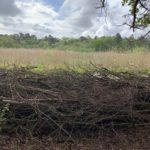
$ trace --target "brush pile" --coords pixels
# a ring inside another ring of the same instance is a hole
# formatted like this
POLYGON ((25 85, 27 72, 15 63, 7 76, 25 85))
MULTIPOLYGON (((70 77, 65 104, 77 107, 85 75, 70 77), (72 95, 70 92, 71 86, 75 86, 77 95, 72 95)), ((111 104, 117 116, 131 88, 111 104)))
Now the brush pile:
POLYGON ((115 73, 105 69, 98 69, 94 72, 77 73, 73 71, 62 71, 64 70, 54 71, 43 74, 33 72, 25 68, 20 69, 9 70, 0 70, 0 109, 3 110, 7 104, 8 110, 4 115, 6 120, 1 123, 1 128, 3 133, 14 134, 14 133, 38 135, 46 135, 57 136, 64 135, 71 136, 74 134, 90 134, 105 129, 122 129, 136 127, 148 127, 150 124, 150 76, 139 76, 135 74, 125 73, 115 73))

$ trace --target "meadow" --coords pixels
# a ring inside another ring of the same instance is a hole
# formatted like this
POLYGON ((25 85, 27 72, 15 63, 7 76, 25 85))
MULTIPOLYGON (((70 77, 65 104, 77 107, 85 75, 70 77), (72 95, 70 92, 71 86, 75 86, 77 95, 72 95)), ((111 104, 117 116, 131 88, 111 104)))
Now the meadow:
POLYGON ((54 50, 31 49, 0 49, 0 65, 1 67, 26 66, 35 66, 40 70, 47 69, 60 68, 64 68, 67 66, 77 67, 90 66, 90 64, 92 64, 98 67, 103 67, 111 69, 126 71, 130 70, 150 72, 150 53, 148 52, 144 52, 136 50, 136 52, 116 52, 112 51, 106 52, 76 52, 72 51, 54 50))

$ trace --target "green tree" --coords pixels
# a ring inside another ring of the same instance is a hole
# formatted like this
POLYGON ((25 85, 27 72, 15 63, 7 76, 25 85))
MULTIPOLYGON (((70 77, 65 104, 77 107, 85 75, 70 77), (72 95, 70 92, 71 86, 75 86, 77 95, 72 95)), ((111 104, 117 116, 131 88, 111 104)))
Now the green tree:
MULTIPOLYGON (((130 9, 129 14, 126 15, 126 16, 131 18, 132 16, 132 22, 126 22, 125 24, 129 26, 133 29, 133 31, 136 29, 142 29, 146 28, 150 26, 150 1, 148 0, 121 0, 123 6, 128 5, 130 9)), ((108 0, 100 0, 100 6, 96 7, 98 8, 102 8, 106 7, 107 1, 110 1, 108 0)), ((149 35, 150 34, 150 30, 149 30, 145 36, 149 35)), ((131 19, 126 19, 129 20, 131 19)))
POLYGON ((115 39, 117 43, 121 43, 122 39, 121 35, 118 33, 117 32, 115 39))

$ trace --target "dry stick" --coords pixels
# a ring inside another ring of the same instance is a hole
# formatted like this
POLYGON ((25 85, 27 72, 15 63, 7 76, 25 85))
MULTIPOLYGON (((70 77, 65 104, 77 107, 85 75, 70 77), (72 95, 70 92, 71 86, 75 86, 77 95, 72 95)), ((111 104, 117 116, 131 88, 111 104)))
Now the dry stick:
POLYGON ((58 127, 60 128, 58 129, 62 129, 61 130, 65 132, 63 133, 65 133, 70 137, 71 137, 72 141, 74 141, 74 139, 73 139, 68 131, 67 131, 55 121, 50 117, 45 114, 46 113, 41 112, 41 114, 42 114, 50 120, 58 127))
MULTIPOLYGON (((117 98, 114 96, 108 104, 107 99, 104 101, 101 99, 98 100, 101 101, 97 103, 97 99, 94 99, 94 94, 89 93, 89 89, 87 90, 86 91, 86 86, 91 84, 91 87, 95 81, 92 77, 85 75, 85 76, 84 80, 79 78, 78 77, 78 82, 75 82, 75 84, 72 84, 74 90, 78 90, 77 91, 80 96, 75 97, 75 98, 79 98, 75 101, 70 98, 69 87, 68 89, 64 86, 62 90, 62 91, 58 88, 61 92, 66 90, 67 89, 68 90, 66 93, 69 98, 60 103, 58 96, 59 92, 54 94, 52 90, 46 90, 41 88, 33 87, 32 83, 32 81, 30 86, 26 86, 20 85, 24 90, 31 90, 31 92, 39 92, 39 93, 47 95, 49 93, 51 98, 52 97, 56 95, 55 100, 50 99, 52 100, 45 99, 44 101, 41 99, 29 99, 25 98, 18 102, 16 96, 14 100, 10 98, 1 98, 3 103, 9 103, 13 105, 18 105, 23 106, 21 105, 33 106, 33 109, 37 110, 38 116, 43 115, 46 120, 46 121, 53 122, 52 124, 57 127, 66 134, 70 137, 73 136, 67 130, 63 128, 66 123, 73 125, 71 126, 80 125, 92 125, 94 126, 96 122, 105 120, 106 119, 110 120, 114 118, 115 119, 122 117, 121 119, 125 117, 125 113, 127 117, 131 117, 130 116, 129 108, 131 104, 124 104, 120 101, 117 103, 113 103, 113 98, 117 98), (41 106, 45 106, 41 109, 45 108, 48 109, 49 113, 55 113, 52 115, 58 119, 60 119, 58 121, 52 118, 50 114, 50 117, 44 113, 44 109, 42 112, 39 107, 41 106), (59 109, 63 111, 61 115, 59 111, 58 112, 59 109), (100 114, 101 110, 104 115, 100 114), (83 112, 79 112, 81 108, 83 112), (61 116, 60 118, 57 118, 60 114, 61 116), (123 108, 123 106, 128 108, 127 109, 123 108), (83 80, 84 84, 82 86, 82 84, 83 80), (83 89, 81 93, 81 91, 82 87, 83 89), (103 107, 104 105, 104 111, 103 109, 102 105, 103 107), (120 111, 121 107, 123 109, 120 111), (64 120, 61 118, 63 116, 64 120), (53 93, 52 96, 50 93, 53 93), (109 112, 113 114, 109 114, 109 113, 109 112), (88 78, 85 77, 90 77, 88 78), (84 93, 85 95, 82 94, 84 93)), ((125 75, 123 77, 121 76, 120 84, 126 87, 132 87, 132 89, 138 89, 142 90, 141 92, 147 91, 148 94, 149 90, 149 84, 145 84, 149 79, 145 80, 141 79, 142 84, 136 84, 135 80, 131 82, 133 75, 129 75, 129 76, 126 80, 125 75), (125 84, 128 83, 127 85, 125 84)), ((144 126, 148 126, 149 122, 144 124, 142 120, 143 120, 143 115, 141 115, 141 113, 145 112, 145 111, 139 108, 137 110, 137 108, 133 110, 138 117, 141 122, 137 123, 137 126, 144 125, 144 126), (138 114, 136 113, 140 113, 140 116, 138 114), (137 111, 142 111, 140 112, 137 111)), ((132 126, 132 122, 125 123, 121 122, 123 123, 117 123, 113 125, 120 126, 132 126)), ((146 102, 141 103, 135 99, 135 100, 132 105, 136 106, 136 105, 140 103, 143 108, 144 104, 147 110, 146 102)), ((110 80, 108 77, 107 79, 108 82, 105 82, 104 86, 109 86, 113 83, 117 84, 115 83, 117 82, 110 82, 109 85, 107 84, 110 80)), ((97 81, 95 82, 99 82, 98 85, 101 89, 103 85, 100 84, 105 81, 97 81)), ((104 70, 104 74, 107 76, 112 73, 105 71, 104 70)), ((68 81, 74 81, 71 76, 68 81)), ((23 79, 24 77, 25 76, 19 78, 19 80, 23 79)), ((108 124, 104 125, 108 127, 108 124)), ((16 83, 13 83, 17 85, 17 80, 16 83)), ((57 82, 57 77, 56 79, 56 84, 57 82)), ((69 82, 65 82, 65 84, 68 83, 69 82)), ((145 116, 146 118, 150 116, 145 116)), ((115 91, 112 90, 113 92, 117 92, 115 91)), ((106 93, 104 94, 108 94, 110 93, 106 93)), ((30 95, 28 96, 26 97, 30 97, 30 95)), ((67 75, 70 76, 70 74, 67 75)), ((128 96, 127 99, 128 101, 128 96)), ((134 118, 134 113, 133 116, 134 118)))
MULTIPOLYGON (((65 132, 63 133, 65 133, 70 137, 71 137, 69 133, 70 132, 68 132, 56 122, 50 117, 46 115, 46 114, 39 110, 41 114, 42 114, 50 120, 56 125, 63 131, 65 132)), ((25 102, 20 102, 8 100, 5 100, 1 102, 12 104, 26 105, 32 106, 27 103, 25 102)), ((49 106, 41 104, 38 105, 45 106, 49 107, 49 106)), ((74 141, 73 138, 72 140, 74 141)))
POLYGON ((51 96, 58 97, 57 93, 58 94, 60 93, 56 92, 55 92, 43 89, 39 88, 31 87, 27 86, 27 87, 20 85, 17 86, 19 87, 26 90, 31 90, 40 92, 51 95, 51 96))

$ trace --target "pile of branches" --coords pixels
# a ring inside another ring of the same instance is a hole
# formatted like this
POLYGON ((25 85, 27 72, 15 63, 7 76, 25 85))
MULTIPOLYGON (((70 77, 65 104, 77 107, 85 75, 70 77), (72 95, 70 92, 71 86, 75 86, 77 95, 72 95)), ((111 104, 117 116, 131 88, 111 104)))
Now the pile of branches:
POLYGON ((123 129, 142 126, 147 128, 150 124, 150 76, 138 76, 137 74, 125 73, 115 73, 105 69, 98 69, 95 71, 88 71, 84 73, 79 73, 72 71, 63 71, 65 70, 54 71, 47 73, 37 73, 25 68, 20 69, 9 70, 0 70, 0 107, 1 111, 6 105, 9 107, 5 115, 5 121, 1 126, 3 133, 11 134, 18 133, 22 134, 43 135, 59 136, 64 135, 71 136, 74 134, 90 134, 105 129, 123 129))

